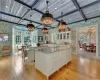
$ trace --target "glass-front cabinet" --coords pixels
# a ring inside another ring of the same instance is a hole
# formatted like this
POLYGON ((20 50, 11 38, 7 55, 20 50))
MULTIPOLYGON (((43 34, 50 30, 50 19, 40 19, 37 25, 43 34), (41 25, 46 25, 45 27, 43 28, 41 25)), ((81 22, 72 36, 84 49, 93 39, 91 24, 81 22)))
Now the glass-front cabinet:
POLYGON ((65 32, 63 32, 57 33, 57 39, 60 40, 71 40, 71 32, 69 31, 65 32))

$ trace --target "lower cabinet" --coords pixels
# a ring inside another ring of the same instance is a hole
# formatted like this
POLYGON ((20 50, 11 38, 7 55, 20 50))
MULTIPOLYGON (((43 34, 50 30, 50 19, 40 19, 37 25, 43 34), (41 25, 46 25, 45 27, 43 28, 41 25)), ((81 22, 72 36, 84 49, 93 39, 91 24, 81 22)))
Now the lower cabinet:
POLYGON ((35 67, 41 72, 47 76, 47 77, 54 73, 55 71, 59 70, 59 69, 70 61, 71 61, 71 52, 70 48, 69 48, 55 52, 51 53, 44 53, 39 51, 35 52, 35 67))

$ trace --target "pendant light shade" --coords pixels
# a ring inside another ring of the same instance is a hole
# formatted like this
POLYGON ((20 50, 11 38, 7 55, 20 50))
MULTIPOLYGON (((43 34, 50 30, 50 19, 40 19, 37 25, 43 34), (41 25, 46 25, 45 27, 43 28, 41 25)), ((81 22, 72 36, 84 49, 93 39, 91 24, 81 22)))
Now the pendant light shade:
MULTIPOLYGON (((32 23, 31 21, 28 25, 27 23, 26 29, 27 27, 29 31, 33 31, 35 28, 35 27, 32 23)), ((31 15, 30 15, 30 18, 33 16, 31 15)), ((30 19, 30 20, 31 20, 31 19, 30 19)))
POLYGON ((66 21, 65 23, 62 19, 58 24, 58 29, 63 30, 65 30, 67 23, 66 25, 66 21))
POLYGON ((31 24, 27 24, 27 26, 25 27, 27 27, 29 31, 33 31, 35 28, 35 26, 34 25, 30 23, 31 24))
POLYGON ((41 20, 43 24, 52 24, 54 20, 53 17, 53 15, 48 12, 50 11, 45 11, 47 12, 43 14, 41 20))
MULTIPOLYGON (((61 20, 58 24, 58 28, 59 32, 64 32, 66 28, 67 23, 63 21, 63 19, 61 19, 61 20)), ((62 13, 61 14, 62 16, 62 13)))
POLYGON ((53 16, 50 12, 49 14, 48 6, 48 2, 50 1, 46 1, 47 5, 47 8, 46 13, 43 14, 41 18, 42 23, 45 24, 52 24, 54 20, 53 16))
POLYGON ((45 26, 44 28, 43 26, 42 31, 44 34, 48 34, 48 30, 45 26))

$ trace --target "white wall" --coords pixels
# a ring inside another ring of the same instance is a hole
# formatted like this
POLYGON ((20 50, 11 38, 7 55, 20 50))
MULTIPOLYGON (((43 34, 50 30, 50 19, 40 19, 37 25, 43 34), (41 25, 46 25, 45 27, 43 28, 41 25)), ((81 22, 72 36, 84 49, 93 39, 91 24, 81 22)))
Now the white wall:
POLYGON ((95 55, 99 58, 100 58, 100 23, 99 23, 96 29, 96 43, 97 47, 96 47, 98 54, 95 55))

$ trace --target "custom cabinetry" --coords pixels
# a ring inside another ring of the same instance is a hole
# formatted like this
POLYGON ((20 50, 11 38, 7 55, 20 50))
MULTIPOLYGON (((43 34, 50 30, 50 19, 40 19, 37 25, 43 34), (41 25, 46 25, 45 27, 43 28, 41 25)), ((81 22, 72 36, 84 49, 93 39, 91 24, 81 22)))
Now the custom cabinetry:
POLYGON ((63 32, 57 33, 57 39, 60 40, 70 40, 71 38, 71 32, 69 31, 65 32, 63 32))
MULTIPOLYGON (((69 62, 70 60, 71 62, 71 51, 70 47, 64 46, 65 49, 62 49, 58 51, 59 50, 52 52, 51 50, 49 54, 49 51, 46 52, 45 50, 45 52, 39 51, 34 52, 36 53, 35 56, 35 67, 41 72, 47 76, 47 78, 53 73, 58 70, 63 66, 69 62)), ((48 49, 50 49, 49 47, 48 49)), ((47 48, 46 49, 47 51, 47 48)))

